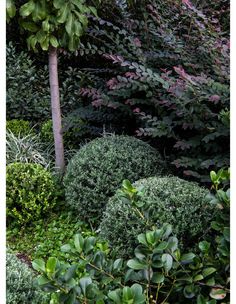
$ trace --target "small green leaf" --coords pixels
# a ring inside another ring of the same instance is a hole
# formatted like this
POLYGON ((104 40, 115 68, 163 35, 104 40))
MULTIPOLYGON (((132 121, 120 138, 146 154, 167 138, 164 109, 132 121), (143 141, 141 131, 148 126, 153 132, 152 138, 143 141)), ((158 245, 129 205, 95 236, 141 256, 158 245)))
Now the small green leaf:
POLYGON ((139 234, 137 238, 138 238, 139 243, 143 244, 144 245, 148 246, 147 240, 146 239, 146 235, 144 234, 139 234))
MULTIPOLYGON (((68 7, 68 3, 65 3, 65 1, 61 7, 60 5, 60 14, 58 20, 57 18, 58 23, 64 23, 66 22, 69 11, 68 7)), ((54 2, 55 4, 55 1, 54 2)))
POLYGON ((207 268, 203 269, 202 273, 204 277, 206 277, 210 275, 216 271, 216 269, 212 267, 207 268))
POLYGON ((98 19, 97 11, 95 7, 89 6, 89 8, 93 15, 95 15, 98 19))
POLYGON ((146 239, 149 244, 152 245, 155 243, 155 239, 154 232, 152 231, 148 232, 146 232, 146 239))
POLYGON ((215 171, 211 171, 210 174, 211 181, 214 183, 216 181, 217 177, 217 175, 215 171))
POLYGON ((187 253, 189 254, 184 254, 182 255, 180 260, 182 264, 184 264, 191 263, 193 260, 195 256, 195 254, 191 253, 187 253))
POLYGON ((142 262, 140 262, 136 259, 132 259, 127 262, 127 266, 131 268, 132 269, 138 270, 147 269, 148 265, 146 263, 142 262))
POLYGON ((66 245, 61 246, 61 251, 64 252, 70 252, 71 250, 71 246, 68 244, 64 244, 66 245))
POLYGON ((197 300, 197 304, 206 304, 207 302, 203 296, 202 295, 198 295, 197 300))
POLYGON ((68 13, 67 21, 65 26, 66 32, 69 34, 67 35, 72 35, 73 33, 73 26, 74 22, 73 18, 74 20, 72 13, 70 13, 69 15, 68 13))
POLYGON ((53 47, 57 48, 59 45, 59 43, 56 37, 51 35, 50 38, 50 43, 53 47))
POLYGON ((185 285, 184 292, 184 296, 189 299, 193 298, 195 296, 194 287, 193 285, 187 285, 186 287, 185 285))
POLYGON ((172 267, 173 263, 173 259, 171 255, 169 254, 163 254, 162 257, 162 261, 164 265, 165 270, 168 272, 172 267))
POLYGON ((229 243, 230 241, 230 228, 228 227, 224 227, 223 234, 225 238, 229 243))
POLYGON ((208 252, 210 248, 210 243, 206 241, 203 241, 199 243, 199 249, 203 252, 208 252))
POLYGON ((118 270, 122 267, 123 261, 123 259, 119 258, 120 259, 116 259, 113 264, 113 268, 114 270, 118 270))
POLYGON ((161 242, 157 247, 155 247, 154 251, 155 253, 158 252, 165 250, 168 246, 168 243, 165 241, 161 242))
POLYGON ((178 239, 175 237, 170 237, 168 240, 168 244, 167 248, 171 250, 172 253, 178 249, 178 239))
POLYGON ((161 273, 154 273, 152 279, 150 280, 154 283, 158 284, 159 283, 163 283, 165 279, 164 275, 161 273))
POLYGON ((84 239, 81 234, 76 234, 74 238, 74 243, 76 250, 80 253, 82 252, 84 244, 84 239))
POLYGON ((51 280, 50 280, 44 276, 40 276, 37 278, 37 282, 39 286, 41 286, 47 284, 51 282, 51 280))
POLYGON ((199 281, 205 278, 203 276, 199 274, 200 275, 196 275, 193 279, 194 283, 195 282, 199 281))
POLYGON ((20 7, 20 11, 19 12, 22 17, 26 17, 30 15, 33 11, 35 7, 35 3, 31 0, 29 1, 20 7))
POLYGON ((49 273, 54 273, 56 268, 57 262, 58 262, 56 258, 54 257, 49 257, 48 261, 47 259, 46 268, 46 272, 49 273))
POLYGON ((36 271, 41 272, 45 272, 45 262, 41 259, 37 259, 32 262, 32 266, 36 271))
POLYGON ((80 279, 79 284, 83 293, 83 295, 86 295, 86 290, 89 285, 92 284, 92 279, 89 277, 84 277, 80 279))
POLYGON ((108 293, 108 297, 113 301, 114 301, 114 303, 118 304, 122 304, 121 299, 121 290, 119 289, 117 289, 108 293))
POLYGON ((126 189, 127 190, 128 190, 132 191, 133 189, 133 187, 130 181, 126 179, 127 180, 123 180, 122 185, 122 187, 126 189))
POLYGON ((69 268, 66 272, 64 276, 64 278, 66 282, 72 279, 75 274, 78 267, 78 266, 79 265, 75 264, 70 267, 69 268))
POLYGON ((6 3, 6 7, 7 15, 11 18, 13 18, 14 17, 16 13, 16 9, 15 4, 13 0, 7 0, 6 3))

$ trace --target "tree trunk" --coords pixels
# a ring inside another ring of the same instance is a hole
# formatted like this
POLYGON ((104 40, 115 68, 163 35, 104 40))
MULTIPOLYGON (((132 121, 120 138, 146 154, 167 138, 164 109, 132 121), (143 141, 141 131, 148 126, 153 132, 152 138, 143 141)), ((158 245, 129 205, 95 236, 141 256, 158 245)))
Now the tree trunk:
POLYGON ((50 46, 49 53, 49 68, 50 88, 51 100, 52 118, 53 124, 54 146, 55 144, 56 165, 63 174, 65 166, 64 155, 64 149, 62 132, 61 113, 59 94, 58 70, 57 49, 58 48, 51 47, 50 46))

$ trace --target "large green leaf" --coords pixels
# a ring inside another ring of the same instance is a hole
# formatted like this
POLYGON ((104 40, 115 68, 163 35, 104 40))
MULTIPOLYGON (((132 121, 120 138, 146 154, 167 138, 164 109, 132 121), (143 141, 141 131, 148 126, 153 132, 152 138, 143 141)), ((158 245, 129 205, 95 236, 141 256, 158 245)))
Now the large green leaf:
POLYGON ((19 11, 21 16, 24 17, 26 17, 30 15, 33 11, 35 7, 35 5, 34 1, 31 0, 29 1, 20 7, 20 11, 19 11))
POLYGON ((45 266, 45 262, 41 259, 37 259, 32 262, 32 266, 35 270, 39 272, 43 272, 44 273, 46 269, 45 266))
POLYGON ((136 259, 132 259, 127 262, 127 266, 131 268, 132 269, 138 270, 147 269, 148 265, 144 262, 141 262, 136 259))
POLYGON ((59 16, 57 20, 58 23, 65 23, 67 19, 68 15, 70 11, 68 7, 68 3, 63 3, 65 4, 61 7, 59 16))
POLYGON ((84 295, 86 295, 86 290, 89 285, 92 284, 92 279, 89 277, 84 277, 80 279, 79 284, 84 295))
POLYGON ((119 289, 117 289, 108 293, 108 297, 115 303, 118 304, 122 304, 121 299, 121 290, 119 289))
POLYGON ((49 257, 49 259, 47 261, 46 265, 46 269, 47 273, 54 273, 56 268, 57 262, 58 262, 56 258, 54 257, 49 257))
POLYGON ((84 239, 81 234, 76 234, 74 237, 74 243, 76 250, 80 253, 82 252, 84 244, 84 239))
POLYGON ((216 271, 216 269, 212 267, 207 268, 203 269, 202 273, 204 277, 206 277, 210 275, 216 271))
POLYGON ((59 43, 56 37, 52 35, 50 37, 50 43, 53 47, 57 48, 59 45, 59 43))
POLYGON ((73 14, 71 13, 69 13, 67 19, 67 21, 65 27, 67 32, 69 36, 73 34, 74 22, 73 14))
POLYGON ((6 6, 7 16, 11 18, 13 18, 14 17, 16 13, 16 9, 15 4, 13 0, 7 0, 6 2, 6 6))
POLYGON ((162 257, 162 261, 164 265, 165 270, 168 272, 172 267, 173 263, 173 259, 171 255, 169 254, 163 254, 162 257))

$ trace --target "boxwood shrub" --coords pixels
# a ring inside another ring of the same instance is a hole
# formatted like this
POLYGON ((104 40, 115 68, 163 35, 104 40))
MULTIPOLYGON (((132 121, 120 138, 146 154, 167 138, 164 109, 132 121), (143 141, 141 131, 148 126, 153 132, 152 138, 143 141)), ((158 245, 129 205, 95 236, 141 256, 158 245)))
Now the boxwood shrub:
POLYGON ((7 252, 6 257, 6 288, 7 286, 6 295, 6 304, 44 304, 49 303, 50 300, 47 295, 41 291, 36 289, 33 284, 34 274, 32 270, 25 264, 20 261, 13 253, 7 252))
POLYGON ((165 166, 161 156, 157 151, 146 143, 133 137, 125 136, 112 136, 98 138, 83 146, 75 156, 71 160, 68 165, 66 174, 64 180, 66 195, 66 199, 68 206, 72 207, 82 219, 89 220, 93 222, 98 220, 101 216, 109 197, 112 196, 121 183, 123 179, 127 178, 133 182, 139 178, 148 177, 153 175, 162 174, 165 166))
MULTIPOLYGON (((202 236, 206 231, 209 225, 209 221, 212 217, 212 207, 206 202, 207 189, 200 187, 197 183, 186 181, 176 177, 150 177, 150 178, 139 180, 133 185, 138 188, 142 187, 143 194, 139 199, 140 205, 145 202, 148 206, 148 212, 151 223, 159 227, 164 223, 168 223, 172 224, 174 233, 183 245, 187 247, 198 241, 198 238, 202 236)), ((122 200, 118 192, 108 202, 100 227, 100 235, 109 242, 112 247, 116 247, 120 255, 131 255, 136 244, 137 235, 147 229, 144 222, 133 210, 128 202, 122 200)))
POLYGON ((14 135, 18 136, 19 134, 22 136, 24 136, 30 134, 34 134, 34 130, 31 127, 29 121, 28 121, 21 119, 11 119, 13 120, 8 120, 6 123, 6 127, 8 131, 11 131, 14 135))
POLYGON ((16 224, 24 224, 28 222, 39 218, 55 205, 56 201, 56 184, 51 174, 39 164, 25 163, 12 163, 7 166, 6 173, 6 194, 7 216, 8 222, 13 222, 16 224))

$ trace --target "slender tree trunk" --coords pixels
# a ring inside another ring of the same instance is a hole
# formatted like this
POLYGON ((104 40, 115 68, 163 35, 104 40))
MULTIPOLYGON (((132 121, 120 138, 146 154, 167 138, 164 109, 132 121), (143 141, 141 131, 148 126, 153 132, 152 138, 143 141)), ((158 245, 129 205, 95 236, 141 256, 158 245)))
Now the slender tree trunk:
POLYGON ((65 166, 64 155, 64 149, 62 132, 61 113, 59 92, 58 71, 57 48, 51 47, 50 46, 49 53, 49 73, 50 83, 51 105, 52 112, 53 130, 54 140, 56 160, 56 165, 63 174, 65 166))

